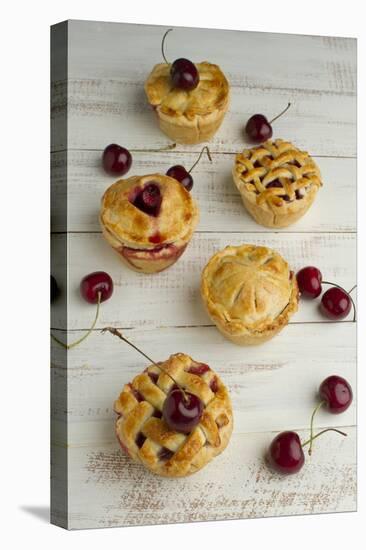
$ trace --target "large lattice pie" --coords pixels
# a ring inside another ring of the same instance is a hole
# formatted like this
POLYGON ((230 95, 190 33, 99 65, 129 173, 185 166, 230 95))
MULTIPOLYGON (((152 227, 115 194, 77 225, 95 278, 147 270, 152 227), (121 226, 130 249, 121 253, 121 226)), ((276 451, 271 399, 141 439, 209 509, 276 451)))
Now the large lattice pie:
POLYGON ((245 345, 257 344, 267 341, 279 332, 286 325, 298 306, 298 288, 295 275, 290 269, 288 263, 275 251, 263 246, 244 244, 240 246, 228 246, 223 250, 215 254, 209 261, 202 273, 201 291, 203 300, 209 315, 219 329, 225 336, 236 344, 245 345))
POLYGON ((109 187, 103 195, 100 214, 100 221, 104 237, 129 267, 140 272, 149 273, 162 271, 177 261, 184 251, 191 238, 199 218, 198 208, 190 193, 175 179, 161 174, 154 174, 143 176, 135 176, 117 181, 109 187))
POLYGON ((175 142, 187 144, 194 144, 210 140, 221 124, 229 105, 229 84, 224 74, 217 65, 205 62, 195 64, 199 74, 199 83, 197 87, 190 91, 174 88, 172 82, 170 74, 170 65, 165 63, 159 64, 155 66, 145 82, 145 91, 149 102, 153 107, 158 117, 160 128, 166 134, 175 142))
POLYGON ((241 195, 244 205, 257 223, 267 227, 285 227, 299 220, 311 206, 322 183, 319 168, 308 152, 301 151, 289 142, 278 139, 274 141, 268 141, 257 147, 247 149, 236 155, 233 171, 233 179, 241 195))
POLYGON ((134 460, 142 464, 155 474, 170 477, 178 477, 190 475, 203 467, 214 457, 219 454, 226 448, 232 432, 233 424, 232 408, 228 392, 220 378, 208 365, 194 361, 188 355, 177 353, 164 362, 149 366, 143 373, 136 376, 130 384, 125 385, 119 397, 114 404, 114 409, 118 416, 115 425, 117 437, 123 450, 134 460), (162 417, 164 403, 170 390, 175 386, 169 374, 187 391, 199 397, 205 406, 200 421, 190 433, 186 434, 169 429, 162 417))

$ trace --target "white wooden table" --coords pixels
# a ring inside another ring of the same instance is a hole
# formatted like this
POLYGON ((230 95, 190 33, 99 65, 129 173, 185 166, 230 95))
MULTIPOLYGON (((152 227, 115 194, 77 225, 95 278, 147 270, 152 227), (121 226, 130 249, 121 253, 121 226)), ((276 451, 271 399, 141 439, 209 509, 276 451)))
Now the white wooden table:
MULTIPOLYGON (((167 55, 171 60, 180 57, 218 62, 231 83, 231 107, 220 130, 211 142, 212 165, 204 157, 195 171, 193 192, 201 211, 201 220, 190 246, 176 265, 161 274, 151 276, 130 272, 102 239, 98 221, 99 200, 105 189, 114 181, 101 170, 101 152, 108 143, 116 142, 132 150, 133 164, 129 175, 162 172, 175 163, 191 166, 202 146, 179 146, 173 152, 150 152, 168 144, 144 98, 143 82, 154 64, 161 61, 160 44, 165 27, 70 21, 68 25, 68 81, 54 77, 52 115, 55 122, 68 109, 68 141, 60 134, 53 135, 53 189, 56 197, 65 195, 64 175, 67 168, 67 224, 56 208, 52 215, 52 243, 55 251, 68 243, 68 328, 54 306, 54 335, 72 341, 82 335, 91 323, 95 310, 80 299, 78 288, 81 277, 99 268, 111 274, 115 284, 114 296, 102 305, 98 328, 109 324, 125 330, 127 336, 159 361, 180 350, 213 366, 229 387, 233 400, 235 428, 228 450, 197 474, 177 481, 153 476, 121 453, 114 435, 113 403, 123 385, 146 366, 144 360, 125 344, 96 330, 83 344, 69 352, 65 369, 63 350, 55 345, 52 369, 54 385, 53 408, 53 447, 67 462, 67 520, 61 499, 53 502, 52 519, 73 529, 356 510, 356 452, 355 405, 339 417, 320 411, 316 428, 339 426, 348 433, 347 439, 330 432, 315 443, 315 452, 298 475, 282 478, 267 469, 262 455, 277 431, 295 429, 306 439, 318 384, 331 373, 343 375, 356 387, 356 325, 351 318, 335 324, 321 317, 314 302, 301 302, 299 312, 279 336, 263 346, 241 349, 223 338, 205 314, 198 292, 200 272, 211 255, 226 245, 244 243, 264 244, 279 250, 295 270, 310 264, 318 266, 326 278, 350 289, 356 282, 356 43, 353 39, 178 28, 168 38, 167 55), (246 214, 230 176, 234 154, 244 147, 243 127, 249 116, 259 111, 273 118, 291 100, 292 108, 274 124, 274 137, 287 138, 316 157, 325 183, 309 213, 298 224, 277 232, 260 227, 246 214)), ((61 286, 65 284, 61 260, 52 269, 61 286)))

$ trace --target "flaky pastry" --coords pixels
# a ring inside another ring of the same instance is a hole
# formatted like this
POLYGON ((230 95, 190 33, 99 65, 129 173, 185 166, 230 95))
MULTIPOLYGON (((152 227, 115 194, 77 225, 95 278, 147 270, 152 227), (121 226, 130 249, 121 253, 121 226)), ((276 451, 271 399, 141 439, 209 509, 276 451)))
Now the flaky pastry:
POLYGON ((187 144, 193 144, 208 141, 216 132, 221 124, 229 104, 229 85, 225 76, 217 65, 206 62, 196 63, 200 79, 197 87, 190 91, 174 88, 170 76, 170 65, 165 63, 155 65, 145 83, 145 91, 149 102, 155 110, 158 117, 161 130, 175 142, 187 144))
POLYGON ((288 226, 300 219, 310 207, 314 200, 319 188, 322 184, 320 171, 316 163, 307 152, 301 151, 288 141, 278 139, 274 141, 267 141, 259 146, 248 149, 236 155, 233 171, 233 179, 241 195, 244 205, 256 222, 266 227, 279 228, 288 226))
POLYGON ((270 339, 280 331, 288 322, 293 313, 297 311, 298 303, 298 288, 295 275, 290 269, 286 261, 275 251, 263 246, 244 244, 240 246, 229 246, 214 255, 203 270, 201 284, 201 294, 208 313, 220 331, 229 339, 235 343, 241 345, 259 344, 270 339))
POLYGON ((124 386, 123 390, 114 404, 114 409, 118 416, 115 424, 116 434, 122 449, 134 460, 141 463, 153 473, 167 477, 180 477, 192 474, 202 468, 225 449, 229 441, 233 427, 233 415, 229 393, 219 377, 208 365, 196 362, 187 355, 180 353, 171 356, 164 362, 158 364, 164 369, 165 373, 155 365, 151 365, 142 373, 135 377, 131 383, 124 386), (199 423, 188 435, 170 430, 162 417, 162 413, 165 400, 174 383, 168 375, 169 373, 185 390, 198 396, 204 405, 203 413, 199 423))
POLYGON ((104 237, 126 263, 131 268, 141 272, 150 273, 161 271, 174 264, 184 251, 192 236, 199 219, 198 207, 190 194, 176 179, 160 174, 153 174, 144 176, 135 176, 117 181, 108 188, 102 198, 100 214, 100 221, 104 237))

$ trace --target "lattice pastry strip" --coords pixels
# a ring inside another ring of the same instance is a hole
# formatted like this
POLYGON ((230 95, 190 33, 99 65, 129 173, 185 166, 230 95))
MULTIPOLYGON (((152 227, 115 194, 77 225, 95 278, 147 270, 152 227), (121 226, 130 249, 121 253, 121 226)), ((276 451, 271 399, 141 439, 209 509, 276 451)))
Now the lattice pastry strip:
POLYGON ((205 406, 199 425, 188 435, 170 430, 162 418, 162 411, 167 394, 174 385, 173 379, 153 365, 149 367, 141 374, 135 377, 131 384, 126 385, 114 405, 115 412, 119 415, 116 422, 116 433, 123 449, 133 458, 157 474, 174 477, 188 475, 201 468, 226 447, 232 431, 232 408, 227 390, 217 375, 207 365, 193 361, 188 355, 176 354, 160 365, 183 387, 198 396, 205 406))

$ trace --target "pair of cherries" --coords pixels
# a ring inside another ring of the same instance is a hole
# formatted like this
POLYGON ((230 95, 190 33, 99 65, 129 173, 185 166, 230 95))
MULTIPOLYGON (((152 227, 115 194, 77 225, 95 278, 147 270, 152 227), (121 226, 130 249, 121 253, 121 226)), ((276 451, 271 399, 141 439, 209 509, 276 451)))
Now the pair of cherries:
POLYGON ((298 434, 293 431, 288 431, 282 432, 276 436, 270 445, 267 458, 270 466, 276 471, 283 474, 294 474, 301 470, 305 462, 305 458, 303 448, 310 443, 309 452, 310 456, 313 440, 328 431, 336 431, 342 435, 346 435, 345 433, 333 428, 328 428, 313 436, 313 422, 315 414, 324 405, 331 414, 339 414, 347 410, 351 403, 353 398, 352 388, 348 382, 340 376, 336 375, 332 375, 325 379, 321 384, 319 390, 320 402, 314 410, 312 415, 311 422, 310 439, 302 443, 298 434))
POLYGON ((307 266, 299 271, 296 276, 299 289, 302 296, 309 299, 314 299, 320 296, 322 289, 322 284, 329 284, 333 286, 322 295, 320 306, 320 310, 323 315, 333 320, 341 320, 348 316, 353 305, 354 311, 354 321, 356 313, 355 306, 350 293, 338 285, 323 280, 322 274, 319 269, 313 266, 307 266))

